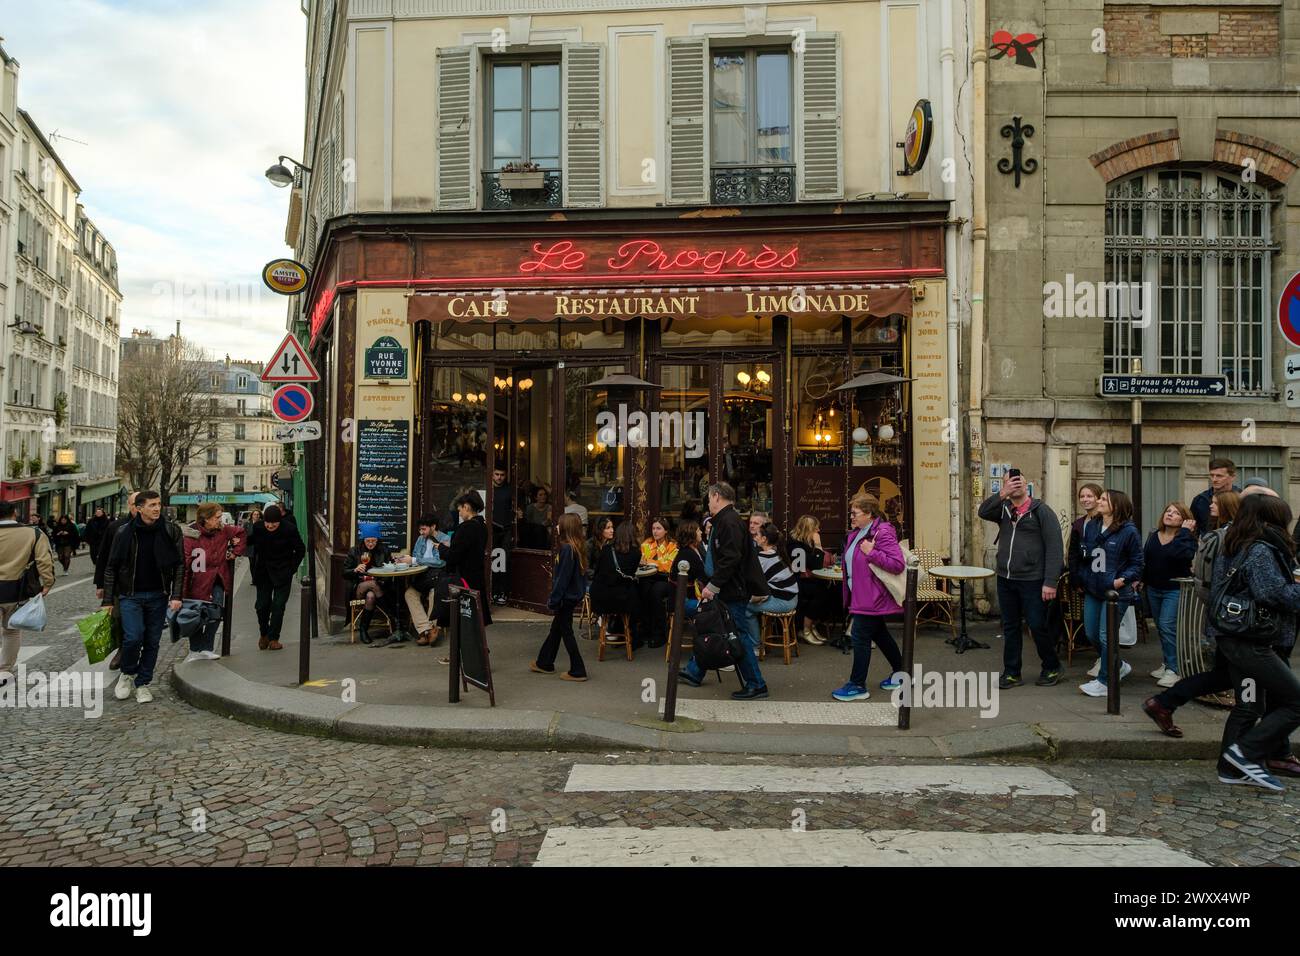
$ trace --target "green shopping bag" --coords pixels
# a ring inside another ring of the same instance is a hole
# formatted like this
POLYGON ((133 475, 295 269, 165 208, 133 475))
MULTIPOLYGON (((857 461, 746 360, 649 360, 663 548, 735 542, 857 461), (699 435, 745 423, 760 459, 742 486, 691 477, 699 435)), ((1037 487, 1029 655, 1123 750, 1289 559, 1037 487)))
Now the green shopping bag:
POLYGON ((110 609, 104 608, 78 621, 77 626, 83 637, 83 641, 89 663, 93 665, 105 659, 112 649, 110 609))

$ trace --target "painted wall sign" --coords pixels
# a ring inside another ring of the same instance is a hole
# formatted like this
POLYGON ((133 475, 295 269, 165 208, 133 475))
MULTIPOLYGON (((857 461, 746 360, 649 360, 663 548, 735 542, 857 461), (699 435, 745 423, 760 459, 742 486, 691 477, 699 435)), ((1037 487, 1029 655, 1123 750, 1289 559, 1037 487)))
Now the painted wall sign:
POLYGON ((922 168, 927 158, 933 131, 933 121, 930 101, 921 98, 915 105, 910 117, 904 140, 900 145, 903 149, 904 169, 899 171, 899 175, 912 176, 922 168))
POLYGON ((914 380, 911 387, 911 428, 913 501, 917 503, 911 523, 914 536, 913 546, 932 550, 947 557, 951 550, 947 508, 923 505, 950 500, 948 470, 950 447, 956 437, 951 430, 956 426, 948 417, 949 388, 954 387, 947 377, 947 347, 946 328, 947 284, 942 279, 923 282, 924 298, 915 304, 909 325, 910 373, 914 380))
POLYGON ((282 295, 294 295, 304 291, 309 279, 309 272, 303 264, 291 259, 276 259, 266 264, 262 271, 263 282, 272 291, 282 295))
POLYGON ((391 335, 384 335, 375 340, 372 345, 365 350, 364 361, 364 377, 368 379, 404 379, 408 377, 408 350, 391 335))

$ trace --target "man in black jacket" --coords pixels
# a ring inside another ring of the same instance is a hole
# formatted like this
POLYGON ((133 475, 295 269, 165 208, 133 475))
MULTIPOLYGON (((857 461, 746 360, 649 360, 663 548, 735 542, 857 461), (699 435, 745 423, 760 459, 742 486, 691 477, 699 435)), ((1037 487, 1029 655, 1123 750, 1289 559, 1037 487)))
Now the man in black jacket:
POLYGON ((102 508, 96 508, 92 517, 86 522, 83 540, 88 544, 89 552, 92 562, 97 564, 97 559, 101 545, 110 522, 102 508))
POLYGON ((110 542, 110 551, 105 571, 102 603, 118 603, 123 629, 121 673, 114 691, 116 699, 124 700, 131 696, 132 686, 138 703, 149 703, 153 698, 148 686, 152 678, 168 608, 174 612, 180 610, 184 570, 182 532, 178 525, 161 518, 161 498, 156 491, 143 491, 136 498, 136 517, 119 529, 110 542))
MULTIPOLYGON (((757 660, 757 645, 744 625, 750 598, 767 596, 768 591, 755 544, 749 534, 746 521, 734 509, 735 492, 729 484, 719 483, 708 487, 708 505, 712 520, 705 562, 710 578, 700 597, 701 604, 716 599, 725 602, 744 647, 744 654, 738 665, 745 687, 731 696, 737 700, 766 699, 768 691, 757 660)), ((700 686, 703 674, 693 656, 679 676, 682 681, 692 686, 700 686)))
POLYGON ((254 524, 248 539, 248 545, 251 552, 251 577, 257 593, 255 608, 259 626, 259 649, 280 650, 283 646, 279 640, 284 614, 296 572, 306 552, 301 536, 292 517, 276 505, 269 505, 263 513, 261 521, 254 524))
POLYGON ((109 670, 118 670, 121 660, 122 628, 120 614, 113 595, 109 595, 109 602, 104 602, 105 592, 105 574, 113 540, 118 530, 135 517, 137 492, 132 492, 127 495, 127 513, 115 519, 106 526, 102 540, 92 555, 95 566, 93 581, 96 588, 96 599, 104 603, 113 603, 111 615, 111 632, 112 644, 115 652, 109 663, 109 670))

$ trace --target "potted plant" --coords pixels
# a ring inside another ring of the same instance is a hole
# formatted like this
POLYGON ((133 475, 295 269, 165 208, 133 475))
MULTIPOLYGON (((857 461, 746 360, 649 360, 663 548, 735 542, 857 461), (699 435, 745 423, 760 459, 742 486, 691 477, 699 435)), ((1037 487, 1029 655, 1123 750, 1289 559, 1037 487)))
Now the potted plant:
POLYGON ((23 458, 10 458, 8 464, 9 477, 13 479, 21 478, 25 463, 23 458))
POLYGON ((64 392, 59 392, 54 399, 53 408, 55 424, 57 428, 62 428, 67 416, 68 404, 68 395, 64 392))
POLYGON ((539 164, 532 162, 517 163, 511 162, 502 167, 499 174, 499 181, 502 189, 509 190, 526 190, 543 188, 545 176, 539 164))
POLYGON ((34 476, 40 474, 42 467, 42 461, 40 457, 33 457, 28 462, 29 474, 34 476))

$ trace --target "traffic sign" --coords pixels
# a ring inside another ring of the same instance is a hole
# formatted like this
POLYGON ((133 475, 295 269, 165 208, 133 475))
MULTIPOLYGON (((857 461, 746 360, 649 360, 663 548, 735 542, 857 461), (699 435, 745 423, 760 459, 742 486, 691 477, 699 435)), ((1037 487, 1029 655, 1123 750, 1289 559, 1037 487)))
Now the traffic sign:
POLYGON ((1300 272, 1297 272, 1286 284, 1279 299, 1277 316, 1279 328, 1283 336, 1291 345, 1300 347, 1300 272))
POLYGON ((1292 408, 1300 408, 1300 384, 1294 383, 1287 383, 1284 387, 1284 396, 1287 407, 1292 408))
POLYGON ((315 440, 321 437, 321 423, 304 421, 294 424, 280 424, 275 427, 273 434, 274 441, 284 443, 315 440))
POLYGON ((261 382, 319 382, 320 376, 307 354, 293 333, 288 333, 267 364, 261 376, 261 382))
POLYGON ((1221 397, 1227 394, 1227 381, 1224 375, 1134 375, 1102 374, 1099 379, 1098 394, 1104 398, 1172 398, 1195 397, 1221 397))
POLYGON ((1285 377, 1286 381, 1300 380, 1300 354, 1287 355, 1284 363, 1285 377))
POLYGON ((286 384, 277 389, 272 398, 271 402, 273 414, 282 421, 292 424, 300 422, 310 416, 313 408, 313 399, 311 393, 305 386, 298 384, 286 384))

